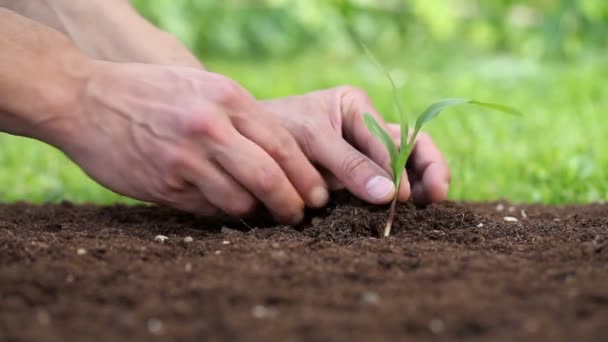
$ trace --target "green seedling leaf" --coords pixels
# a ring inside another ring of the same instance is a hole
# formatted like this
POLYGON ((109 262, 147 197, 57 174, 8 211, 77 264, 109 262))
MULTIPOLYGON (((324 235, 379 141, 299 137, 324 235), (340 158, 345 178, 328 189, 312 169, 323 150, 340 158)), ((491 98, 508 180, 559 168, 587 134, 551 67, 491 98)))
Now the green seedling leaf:
POLYGON ((507 106, 501 104, 484 102, 473 100, 471 100, 470 103, 471 104, 503 112, 509 114, 519 116, 523 115, 522 114, 522 113, 515 109, 511 107, 507 106))
POLYGON ((395 107, 399 115, 398 117, 400 128, 401 138, 399 150, 399 154, 391 155, 391 166, 393 173, 394 182, 396 187, 399 188, 404 168, 409 154, 408 149, 408 144, 409 122, 406 113, 403 109, 397 87, 393 79, 390 74, 378 60, 373 53, 369 50, 365 44, 361 43, 362 48, 368 57, 386 77, 390 83, 395 107))
POLYGON ((391 164, 391 169, 393 172, 393 177, 396 178, 396 162, 398 158, 398 153, 397 148, 395 144, 390 136, 379 124, 373 116, 369 113, 364 113, 364 122, 370 132, 378 139, 382 142, 387 149, 389 156, 391 164))
POLYGON ((451 99, 444 99, 437 102, 428 107, 418 118, 415 125, 414 133, 411 138, 409 143, 410 145, 414 143, 416 137, 423 125, 437 117, 443 110, 449 107, 464 104, 470 104, 495 110, 514 115, 521 115, 521 113, 515 109, 505 105, 460 98, 453 98, 451 99))
MULTIPOLYGON (((472 102, 469 99, 455 98, 452 99, 444 99, 437 102, 429 106, 417 119, 414 130, 416 133, 421 129, 423 125, 435 118, 446 108, 452 106, 463 104, 472 102)), ((414 137, 412 135, 412 142, 413 140, 414 137)))
POLYGON ((393 79, 390 74, 378 60, 373 53, 369 50, 365 44, 361 43, 362 48, 368 57, 376 66, 386 77, 389 81, 392 91, 394 104, 399 116, 398 118, 401 129, 401 142, 400 147, 402 151, 407 143, 407 137, 409 129, 409 124, 406 113, 403 109, 398 92, 398 89, 393 79))

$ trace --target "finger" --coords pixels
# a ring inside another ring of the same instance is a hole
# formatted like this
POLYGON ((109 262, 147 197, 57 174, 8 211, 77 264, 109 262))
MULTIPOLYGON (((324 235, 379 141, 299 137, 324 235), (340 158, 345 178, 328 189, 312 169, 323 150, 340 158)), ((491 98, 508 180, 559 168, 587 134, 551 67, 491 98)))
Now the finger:
POLYGON ((341 108, 343 117, 344 137, 347 141, 351 142, 356 148, 390 173, 391 170, 390 165, 390 158, 386 148, 369 130, 365 124, 363 117, 367 113, 373 116, 383 129, 387 128, 386 124, 384 120, 374 107, 370 99, 365 92, 356 88, 347 87, 345 94, 342 98, 342 104, 341 108))
POLYGON ((320 131, 318 138, 312 142, 311 154, 311 158, 329 171, 350 191, 358 197, 373 204, 381 204, 388 203, 392 198, 395 192, 395 188, 391 176, 382 168, 373 161, 353 147, 340 137, 330 131, 328 132, 320 131))
POLYGON ((300 195, 306 202, 309 206, 318 208, 324 206, 327 202, 329 198, 327 187, 321 175, 308 159, 302 151, 293 136, 284 129, 280 125, 271 123, 270 119, 264 122, 235 118, 233 122, 238 131, 263 149, 281 168, 300 195))
POLYGON ((334 191, 341 190, 345 188, 344 184, 338 179, 329 171, 322 168, 321 167, 319 171, 326 183, 328 188, 330 191, 334 191))
POLYGON ((224 212, 230 215, 240 217, 246 216, 254 211, 256 204, 256 200, 248 191, 217 165, 199 160, 191 160, 182 172, 187 180, 196 186, 201 194, 205 197, 210 204, 220 209, 224 212))
POLYGON ((418 181, 413 185, 412 194, 414 202, 418 205, 426 205, 439 202, 446 200, 448 196, 449 184, 448 182, 438 181, 438 179, 442 179, 445 174, 444 168, 438 163, 431 163, 425 170, 420 181, 418 181))
POLYGON ((216 215, 219 211, 219 209, 208 201, 206 199, 194 185, 190 185, 189 189, 179 193, 169 196, 163 200, 163 204, 176 209, 202 216, 211 216, 216 215))
MULTIPOLYGON (((449 168, 445 159, 430 137, 424 133, 418 134, 418 136, 411 155, 408 162, 408 167, 411 173, 412 191, 413 201, 420 205, 439 202, 447 199, 450 179, 451 178, 449 168)), ((389 131, 394 139, 400 139, 399 125, 389 125, 389 131)))
POLYGON ((295 224, 300 222, 303 217, 304 202, 283 171, 275 161, 260 147, 235 131, 227 142, 226 150, 216 152, 214 158, 222 168, 265 205, 278 221, 295 224))

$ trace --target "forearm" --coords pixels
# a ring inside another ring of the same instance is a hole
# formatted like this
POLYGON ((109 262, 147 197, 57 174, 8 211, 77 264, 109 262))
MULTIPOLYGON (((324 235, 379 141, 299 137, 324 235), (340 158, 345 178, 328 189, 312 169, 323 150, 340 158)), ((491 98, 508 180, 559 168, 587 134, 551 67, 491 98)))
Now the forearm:
POLYGON ((69 137, 71 127, 77 119, 79 98, 85 88, 89 73, 90 61, 61 33, 0 7, 0 72, 0 131, 39 139, 54 145, 60 144, 60 140, 69 137))
POLYGON ((133 62, 153 64, 179 65, 202 68, 202 64, 173 36, 155 27, 137 13, 127 0, 26 0, 0 0, 0 6, 6 7, 32 19, 53 27, 67 34, 81 50, 93 57, 104 60, 118 62, 133 62))

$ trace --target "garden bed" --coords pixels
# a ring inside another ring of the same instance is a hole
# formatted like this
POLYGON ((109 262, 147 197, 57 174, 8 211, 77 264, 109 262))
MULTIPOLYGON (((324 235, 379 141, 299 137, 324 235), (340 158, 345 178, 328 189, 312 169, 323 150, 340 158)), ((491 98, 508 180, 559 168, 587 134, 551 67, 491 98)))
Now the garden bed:
POLYGON ((176 339, 292 341, 297 340, 395 341, 414 338, 527 340, 600 340, 608 336, 608 205, 548 206, 499 203, 471 204, 450 202, 421 209, 409 204, 400 205, 391 238, 376 238, 386 218, 386 208, 368 206, 340 192, 328 208, 309 213, 307 222, 300 227, 274 226, 262 213, 254 220, 202 219, 156 206, 101 206, 64 204, 37 206, 26 204, 0 205, 0 341, 27 340, 148 340, 152 337, 176 339), (157 234, 169 237, 165 242, 154 241, 157 234))

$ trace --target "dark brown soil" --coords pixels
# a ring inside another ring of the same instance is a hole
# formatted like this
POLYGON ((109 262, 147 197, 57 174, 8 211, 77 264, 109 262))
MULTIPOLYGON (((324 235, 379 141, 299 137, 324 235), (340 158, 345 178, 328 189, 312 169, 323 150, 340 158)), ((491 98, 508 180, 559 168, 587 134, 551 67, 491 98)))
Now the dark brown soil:
POLYGON ((400 206, 391 239, 375 238, 386 216, 386 209, 368 206, 339 193, 331 207, 309 215, 309 223, 301 227, 273 226, 265 219, 240 221, 199 219, 163 208, 144 206, 77 206, 69 204, 36 206, 26 204, 0 205, 0 341, 149 340, 155 338, 166 340, 231 341, 253 340, 268 341, 384 341, 421 339, 460 340, 604 340, 608 334, 608 205, 595 205, 554 207, 512 205, 505 203, 472 204, 448 203, 418 209, 408 204, 400 206), (157 234, 169 236, 165 244, 153 241, 157 234), (518 222, 505 222, 504 216, 516 217, 518 222), (193 243, 183 243, 185 236, 192 236, 193 243))

